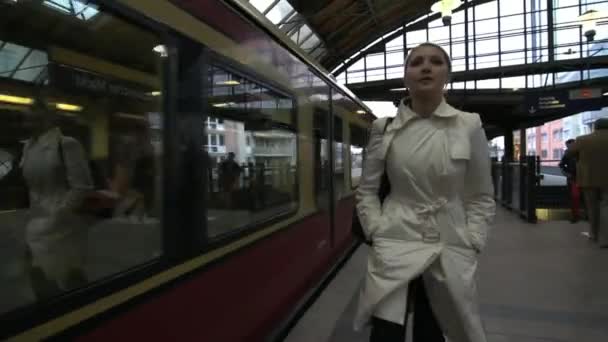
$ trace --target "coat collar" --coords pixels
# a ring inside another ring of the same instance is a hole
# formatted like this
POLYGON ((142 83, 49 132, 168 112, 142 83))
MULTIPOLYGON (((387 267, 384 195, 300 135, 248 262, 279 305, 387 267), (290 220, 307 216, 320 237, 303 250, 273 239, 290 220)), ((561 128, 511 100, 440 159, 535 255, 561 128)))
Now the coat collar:
MULTIPOLYGON (((413 111, 409 105, 404 102, 404 100, 401 100, 396 117, 392 122, 387 128, 387 132, 397 130, 401 128, 412 119, 419 117, 419 115, 413 111)), ((458 111, 447 103, 444 98, 432 114, 434 116, 444 118, 452 117, 457 115, 458 111)))
POLYGON ((59 141, 62 136, 62 133, 59 127, 55 127, 50 129, 38 137, 29 139, 26 144, 28 147, 34 144, 38 144, 43 146, 47 146, 56 145, 59 141))

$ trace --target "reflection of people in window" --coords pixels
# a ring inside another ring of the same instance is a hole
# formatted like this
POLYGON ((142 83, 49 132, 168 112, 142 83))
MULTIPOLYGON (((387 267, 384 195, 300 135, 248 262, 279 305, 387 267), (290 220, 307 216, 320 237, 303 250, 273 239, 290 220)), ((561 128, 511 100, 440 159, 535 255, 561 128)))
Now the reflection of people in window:
MULTIPOLYGON (((156 171, 154 152, 147 130, 131 137, 131 141, 122 146, 123 151, 120 157, 115 161, 113 176, 110 182, 112 190, 120 196, 120 200, 115 209, 113 214, 117 217, 135 217, 142 221, 146 214, 150 215, 154 205, 154 196, 156 171)), ((127 137, 123 140, 129 140, 127 137)))
POLYGON ((241 168, 235 160, 235 154, 232 152, 230 152, 227 159, 223 161, 220 165, 220 182, 225 198, 225 205, 229 208, 234 208, 234 192, 237 190, 239 178, 241 172, 241 168))
POLYGON ((45 297, 61 291, 83 285, 86 281, 85 274, 83 269, 86 250, 86 218, 77 212, 89 190, 94 189, 86 157, 82 146, 76 139, 62 135, 61 130, 53 124, 53 112, 39 99, 28 114, 25 124, 32 131, 32 136, 25 144, 20 164, 29 192, 29 221, 26 227, 26 239, 30 264, 29 274, 33 289, 37 297, 45 297))

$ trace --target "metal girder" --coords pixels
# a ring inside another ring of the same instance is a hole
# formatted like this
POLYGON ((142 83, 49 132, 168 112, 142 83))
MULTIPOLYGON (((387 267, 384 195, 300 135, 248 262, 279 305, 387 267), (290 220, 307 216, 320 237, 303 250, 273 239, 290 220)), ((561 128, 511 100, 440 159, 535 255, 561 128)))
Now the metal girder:
POLYGON ((369 11, 370 11, 372 18, 375 24, 378 25, 378 21, 375 10, 374 5, 372 2, 372 0, 365 0, 365 2, 369 11))

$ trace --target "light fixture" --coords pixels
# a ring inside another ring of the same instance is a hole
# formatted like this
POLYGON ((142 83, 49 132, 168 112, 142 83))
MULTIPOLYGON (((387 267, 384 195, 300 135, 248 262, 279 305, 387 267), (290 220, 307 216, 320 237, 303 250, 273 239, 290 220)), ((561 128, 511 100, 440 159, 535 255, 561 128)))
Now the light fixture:
POLYGON ((392 88, 394 89, 390 89, 390 91, 397 92, 399 92, 407 90, 407 88, 392 88))
POLYGON ((58 110, 66 111, 71 112, 79 112, 83 110, 83 107, 78 105, 69 104, 63 103, 56 103, 55 105, 58 110))
POLYGON ((3 94, 0 94, 0 102, 2 102, 14 104, 26 105, 30 105, 34 103, 34 100, 31 98, 15 96, 3 94))
POLYGON ((155 96, 153 97, 161 96, 162 94, 162 92, 160 91, 152 91, 147 94, 150 96, 155 96))
POLYGON ((597 22, 601 16, 600 12, 593 10, 589 10, 576 18, 578 22, 582 27, 583 33, 587 39, 587 41, 593 41, 596 33, 596 28, 597 22))
POLYGON ((520 90, 518 89, 520 88, 514 88, 511 90, 516 91, 520 90))
POLYGON ((608 92, 607 92, 602 95, 604 96, 608 96, 608 92))
POLYGON ((224 81, 217 83, 220 85, 227 85, 234 86, 242 84, 239 81, 235 80, 227 80, 229 81, 224 81))
POLYGON ((212 104, 212 106, 220 108, 224 108, 226 107, 235 105, 235 103, 233 102, 230 102, 226 103, 216 103, 212 104))
POLYGON ((160 55, 162 57, 168 57, 168 53, 165 45, 158 45, 154 47, 153 50, 154 51, 160 55))
POLYGON ((146 118, 140 115, 138 115, 126 113, 118 112, 120 113, 116 113, 115 116, 122 118, 135 120, 146 121, 147 121, 146 118))
POLYGON ((432 5, 431 10, 433 12, 441 13, 442 17, 443 25, 447 26, 451 24, 452 12, 462 4, 462 0, 440 0, 432 5))
POLYGON ((366 111, 362 110, 357 110, 356 113, 361 114, 366 114, 366 111))

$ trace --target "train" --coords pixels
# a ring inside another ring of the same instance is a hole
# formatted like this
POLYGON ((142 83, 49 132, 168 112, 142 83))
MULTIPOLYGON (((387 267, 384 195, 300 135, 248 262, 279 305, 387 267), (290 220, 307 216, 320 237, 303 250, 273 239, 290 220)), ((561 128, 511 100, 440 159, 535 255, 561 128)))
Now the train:
POLYGON ((369 126, 376 116, 365 105, 245 1, 190 0, 48 0, 38 1, 4 0, 0 4, 0 188, 3 194, 0 203, 0 288, 0 339, 15 341, 52 340, 99 341, 123 340, 194 341, 247 341, 280 340, 358 244, 349 231, 369 126), (105 198, 103 214, 99 209, 67 223, 47 223, 58 217, 44 187, 55 186, 44 174, 66 174, 63 185, 71 192, 80 179, 72 164, 80 166, 82 180, 91 179, 90 187, 80 192, 105 198), (16 174, 35 154, 37 182, 18 182, 16 174), (76 142, 78 153, 69 151, 63 141, 76 142), (45 233, 33 230, 41 216, 45 233))

